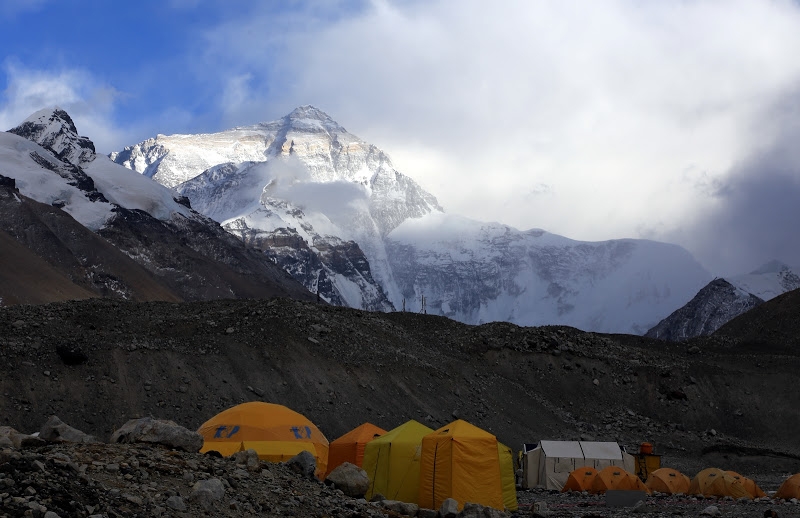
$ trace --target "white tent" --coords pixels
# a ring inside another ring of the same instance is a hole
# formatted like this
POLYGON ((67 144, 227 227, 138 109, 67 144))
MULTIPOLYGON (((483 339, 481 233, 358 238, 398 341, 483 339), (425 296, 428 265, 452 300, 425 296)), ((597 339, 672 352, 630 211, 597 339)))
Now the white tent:
POLYGON ((594 467, 598 470, 610 465, 619 466, 632 473, 635 473, 635 461, 633 456, 624 452, 616 442, 562 441, 542 441, 534 448, 523 453, 523 474, 522 487, 527 488, 541 487, 558 490, 562 489, 570 473, 575 469, 586 466, 594 467))

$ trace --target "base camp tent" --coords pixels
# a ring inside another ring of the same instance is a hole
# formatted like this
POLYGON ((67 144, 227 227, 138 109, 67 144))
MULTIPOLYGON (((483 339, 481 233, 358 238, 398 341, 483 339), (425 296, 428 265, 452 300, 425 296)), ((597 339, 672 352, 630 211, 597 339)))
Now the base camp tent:
POLYGON ((616 442, 560 441, 541 441, 535 448, 523 454, 523 474, 522 487, 527 488, 542 487, 548 489, 561 490, 571 472, 580 467, 588 466, 600 470, 607 466, 619 466, 630 472, 635 472, 635 461, 633 456, 623 451, 616 442))
POLYGON ((584 466, 572 471, 569 475, 565 484, 561 491, 563 492, 574 491, 579 492, 590 491, 594 480, 598 472, 594 467, 584 466))
POLYGON ((667 494, 687 494, 691 481, 689 477, 674 469, 670 468, 659 468, 649 474, 645 484, 651 491, 667 494))
POLYGON ((602 494, 610 490, 629 490, 644 491, 649 494, 650 491, 641 480, 638 476, 618 466, 607 466, 599 471, 592 481, 592 485, 589 492, 593 494, 602 494))
POLYGON ((345 462, 348 462, 362 468, 365 447, 366 443, 386 433, 386 430, 367 422, 361 425, 331 442, 329 446, 328 465, 326 476, 334 469, 345 462))
POLYGON ((419 496, 417 503, 422 507, 430 509, 439 509, 446 498, 456 499, 460 510, 467 501, 502 510, 506 507, 506 502, 510 503, 509 511, 517 510, 516 492, 513 486, 514 476, 511 454, 508 449, 498 442, 495 436, 463 420, 457 420, 422 438, 420 469, 419 496), (504 489, 510 485, 502 483, 504 479, 512 482, 510 494, 504 496, 504 489), (510 462, 500 460, 505 455, 510 462))
POLYGON ((790 476, 783 482, 777 491, 774 496, 776 498, 789 500, 793 498, 797 498, 800 499, 800 473, 798 473, 790 476))
POLYGON ((306 417, 282 405, 262 402, 251 402, 238 405, 223 411, 202 424, 198 430, 205 440, 201 452, 216 451, 227 456, 243 450, 254 449, 262 460, 276 462, 287 461, 302 451, 308 451, 314 455, 317 465, 316 475, 321 478, 326 471, 329 445, 328 441, 319 429, 306 417))
POLYGON ((695 495, 711 496, 722 497, 729 496, 735 499, 742 498, 753 498, 741 482, 722 470, 715 468, 706 468, 700 472, 692 479, 688 493, 695 495))
POLYGON ((370 481, 370 486, 364 498, 370 499, 374 494, 380 494, 388 499, 417 504, 419 488, 420 460, 422 438, 434 430, 414 420, 411 420, 366 443, 362 468, 366 471, 370 481))
POLYGON ((757 485, 755 481, 747 477, 742 476, 738 472, 727 470, 726 473, 731 476, 735 479, 739 481, 753 498, 760 498, 768 495, 757 485))

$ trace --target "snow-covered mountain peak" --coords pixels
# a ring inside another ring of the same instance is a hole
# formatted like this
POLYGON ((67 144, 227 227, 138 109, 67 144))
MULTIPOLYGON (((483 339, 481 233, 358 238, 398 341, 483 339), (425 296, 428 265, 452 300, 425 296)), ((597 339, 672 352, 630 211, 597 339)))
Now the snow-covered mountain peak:
POLYGON ((778 260, 773 260, 764 264, 758 268, 749 273, 750 275, 769 274, 775 274, 785 270, 789 270, 791 268, 784 263, 778 260))
POLYGON ((93 161, 96 157, 94 144, 89 138, 80 136, 73 121, 67 112, 57 106, 37 111, 26 119, 23 123, 8 131, 37 143, 53 152, 58 159, 79 166, 93 161))

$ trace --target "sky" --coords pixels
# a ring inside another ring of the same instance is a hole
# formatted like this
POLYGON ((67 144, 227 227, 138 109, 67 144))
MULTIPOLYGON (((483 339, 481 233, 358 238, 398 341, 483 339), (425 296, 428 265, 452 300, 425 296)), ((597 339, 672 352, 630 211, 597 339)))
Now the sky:
POLYGON ((522 229, 538 228, 579 240, 645 238, 684 245, 715 277, 748 272, 773 259, 800 267, 800 58, 800 0, 499 0, 284 0, 275 3, 244 0, 173 0, 122 2, 99 0, 0 0, 0 129, 10 129, 39 109, 58 105, 70 113, 80 133, 92 139, 101 153, 116 151, 158 134, 206 133, 278 119, 302 104, 316 105, 352 133, 388 152, 396 168, 435 195, 446 211, 522 229))

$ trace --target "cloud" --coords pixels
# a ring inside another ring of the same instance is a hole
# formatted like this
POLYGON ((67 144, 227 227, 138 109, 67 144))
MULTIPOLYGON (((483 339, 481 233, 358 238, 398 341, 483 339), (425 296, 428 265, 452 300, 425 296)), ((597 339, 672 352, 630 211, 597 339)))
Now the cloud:
POLYGON ((207 33, 202 63, 216 74, 232 80, 221 108, 230 120, 273 120, 301 104, 311 103, 324 110, 352 132, 388 151, 398 168, 435 194, 447 210, 480 219, 501 221, 522 228, 540 227, 578 239, 595 240, 664 232, 707 199, 707 191, 728 177, 732 167, 750 156, 763 137, 753 130, 761 126, 764 109, 800 80, 800 63, 788 49, 800 48, 800 7, 790 0, 757 0, 644 2, 632 0, 540 2, 519 1, 491 7, 477 0, 414 2, 374 1, 335 16, 301 12, 249 12, 247 19, 232 19, 207 33))
POLYGON ((707 195, 705 203, 689 218, 682 221, 682 227, 663 236, 687 247, 705 264, 719 265, 716 275, 734 275, 751 271, 772 260, 778 260, 796 267, 800 266, 800 235, 797 231, 797 223, 800 218, 800 149, 797 144, 800 140, 800 91, 784 99, 764 115, 763 120, 771 122, 760 128, 763 133, 773 139, 733 168, 728 176, 715 184, 715 189, 707 195))
POLYGON ((113 112, 120 95, 116 89, 100 81, 89 73, 78 69, 46 70, 36 70, 27 68, 12 62, 6 62, 4 68, 7 86, 0 97, 0 127, 5 130, 16 126, 33 113, 41 109, 58 106, 69 113, 81 135, 87 136, 94 142, 98 152, 106 153, 114 150, 113 146, 123 139, 125 132, 116 127, 113 121, 113 112))

